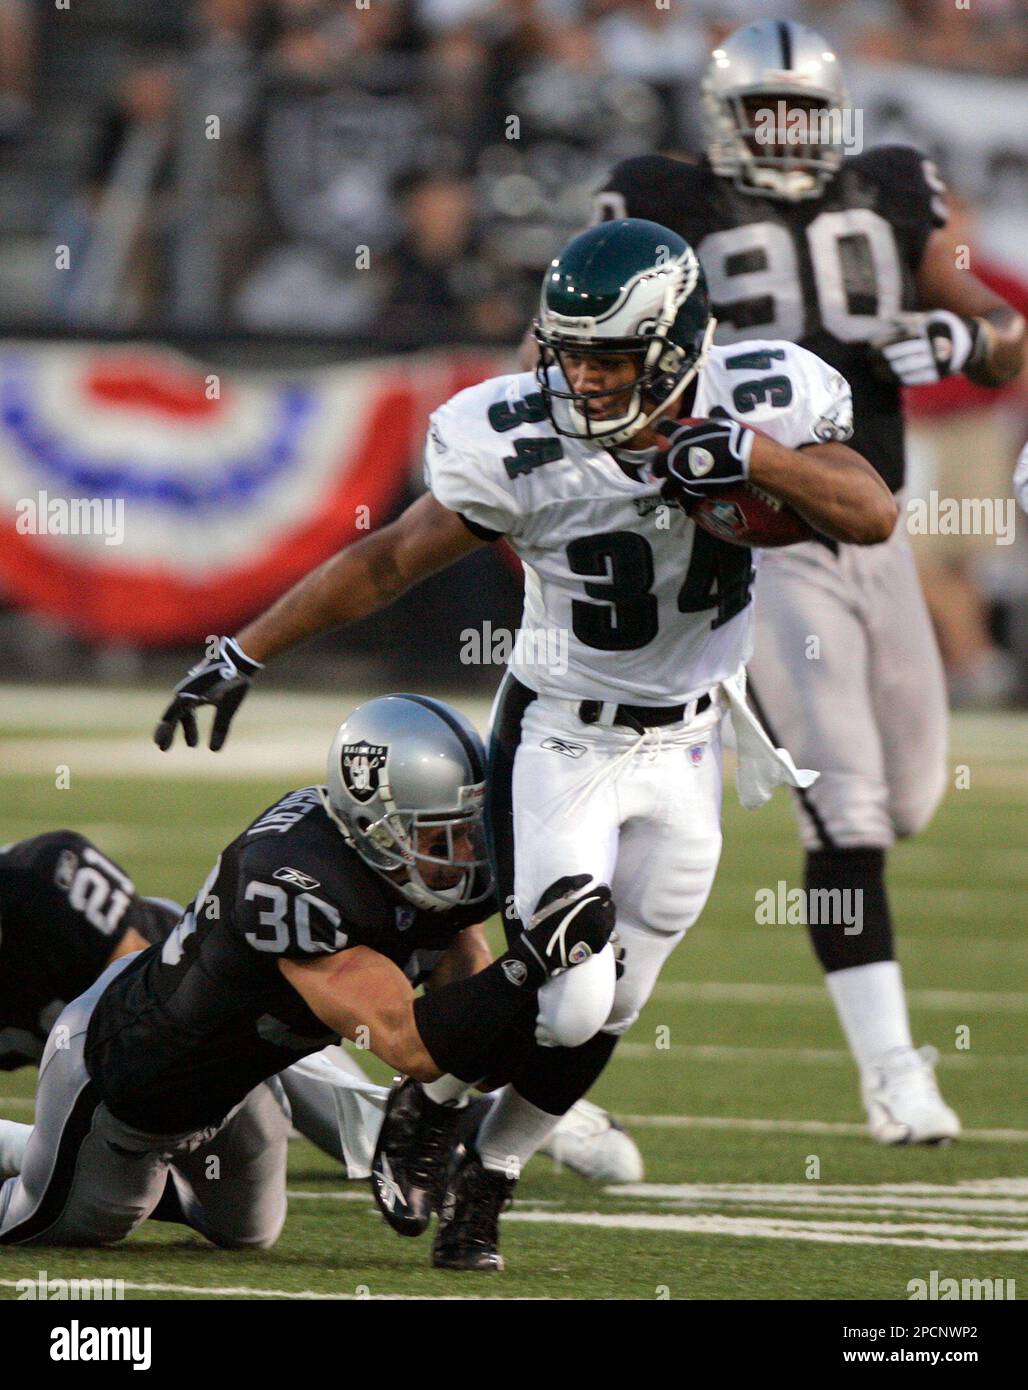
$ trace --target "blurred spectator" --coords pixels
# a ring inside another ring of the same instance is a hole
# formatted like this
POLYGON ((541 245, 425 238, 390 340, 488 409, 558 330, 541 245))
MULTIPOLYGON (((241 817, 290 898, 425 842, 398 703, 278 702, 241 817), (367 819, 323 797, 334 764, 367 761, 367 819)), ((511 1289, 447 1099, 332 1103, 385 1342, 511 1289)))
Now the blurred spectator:
POLYGON ((801 0, 794 17, 817 30, 841 53, 851 58, 860 57, 873 58, 884 51, 886 57, 891 59, 893 51, 891 35, 896 13, 895 0, 863 0, 859 6, 851 4, 848 0, 801 0))
POLYGON ((378 0, 365 11, 328 0, 277 0, 274 15, 277 31, 269 47, 260 142, 263 186, 277 235, 247 277, 235 301, 243 325, 268 329, 342 333, 360 331, 372 319, 379 296, 378 264, 399 238, 401 228, 392 189, 398 178, 430 159, 420 100, 409 61, 394 54, 391 45, 403 36, 403 7, 395 0, 378 0))
POLYGON ((32 66, 34 58, 34 33, 28 0, 0 0, 0 143, 18 138, 25 132, 31 113, 32 66))
POLYGON ((71 323, 120 326, 136 323, 156 309, 162 295, 162 258, 159 251, 161 198, 169 183, 172 121, 180 63, 165 54, 140 54, 132 61, 100 113, 98 136, 91 162, 74 197, 61 211, 57 229, 58 243, 69 246, 69 264, 55 273, 55 311, 71 323))
POLYGON ((444 337, 474 336, 508 341, 523 328, 526 307, 510 285, 503 285, 495 268, 489 262, 474 223, 474 190, 471 181, 429 174, 408 181, 402 206, 404 232, 390 259, 390 285, 380 310, 388 322, 431 322, 434 330, 444 337))
POLYGON ((702 120, 699 101, 699 82, 709 59, 711 44, 708 28, 699 15, 680 7, 663 9, 652 6, 619 3, 608 7, 606 15, 597 21, 596 32, 601 54, 609 70, 619 76, 648 84, 655 91, 663 104, 665 120, 657 142, 664 146, 698 147, 702 120))
MULTIPOLYGON (((921 145, 990 205, 982 242, 1005 253, 1022 246, 1025 163, 1013 117, 964 122, 950 115, 950 94, 933 93, 927 69, 918 82, 894 82, 890 63, 965 70, 972 75, 947 79, 969 107, 992 98, 975 87, 977 72, 1015 73, 1028 59, 1022 0, 976 0, 968 7, 928 0, 692 0, 375 0, 360 9, 355 0, 94 0, 56 23, 49 9, 34 20, 30 0, 0 0, 0 159, 23 163, 24 200, 15 181, 0 209, 15 205, 26 258, 30 234, 43 235, 43 218, 22 209, 35 198, 50 216, 61 193, 32 164, 33 142, 69 167, 78 195, 58 241, 72 246, 72 270, 59 278, 60 312, 78 322, 212 327, 224 321, 260 328, 334 333, 367 332, 381 297, 415 292, 395 279, 420 212, 420 193, 398 201, 397 188, 433 185, 428 204, 465 207, 465 243, 486 308, 451 306, 459 322, 498 328, 513 302, 531 306, 540 269, 558 244, 590 218, 592 192, 614 161, 656 148, 700 148, 699 82, 713 44, 733 28, 762 17, 791 16, 822 30, 851 72, 851 86, 866 108, 869 140, 898 139, 921 145), (50 85, 53 53, 61 81, 81 82, 81 105, 96 110, 99 137, 49 138, 64 100, 50 85), (26 126, 27 101, 35 85, 40 91, 40 120, 26 126), (17 129, 25 133, 23 153, 3 138, 17 129), (221 122, 216 140, 205 131, 210 114, 221 122)), ((430 254, 419 270, 432 308, 440 308, 441 281, 430 254)))

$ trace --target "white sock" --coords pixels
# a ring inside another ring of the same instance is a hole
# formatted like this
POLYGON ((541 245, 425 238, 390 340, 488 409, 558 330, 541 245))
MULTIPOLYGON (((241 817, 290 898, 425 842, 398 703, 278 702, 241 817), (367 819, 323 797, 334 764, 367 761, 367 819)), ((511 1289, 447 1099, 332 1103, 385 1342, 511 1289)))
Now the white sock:
POLYGON ((562 1118, 544 1111, 525 1100, 508 1084, 480 1127, 475 1145, 486 1169, 501 1173, 510 1178, 519 1178, 526 1162, 542 1147, 562 1118))
POLYGON ((22 1169, 25 1151, 34 1126, 11 1121, 0 1119, 0 1180, 19 1175, 22 1169))
POLYGON ((831 972, 826 975, 826 984, 835 1005, 839 1019, 853 1055, 862 1071, 869 1069, 887 1052, 893 1049, 913 1046, 900 968, 897 961, 881 961, 831 972))
POLYGON ((469 1084, 447 1073, 432 1083, 423 1083, 422 1090, 429 1099, 437 1104, 449 1105, 458 1108, 463 1108, 468 1102, 468 1093, 471 1088, 469 1084))

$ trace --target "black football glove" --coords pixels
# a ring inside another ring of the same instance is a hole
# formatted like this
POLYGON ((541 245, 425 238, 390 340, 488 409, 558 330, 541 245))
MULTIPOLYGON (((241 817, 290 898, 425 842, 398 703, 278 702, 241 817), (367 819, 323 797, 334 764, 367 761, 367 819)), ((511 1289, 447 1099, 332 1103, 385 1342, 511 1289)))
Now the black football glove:
POLYGON ((207 658, 191 668, 187 675, 175 688, 175 696, 164 712, 154 732, 154 741, 162 751, 167 751, 173 742, 176 729, 180 724, 187 746, 197 747, 198 735, 195 713, 198 706, 209 703, 215 710, 209 745, 212 751, 219 751, 226 740, 232 719, 246 694, 253 676, 262 668, 262 664, 247 657, 233 637, 220 637, 217 656, 207 658))
POLYGON ((609 886, 596 882, 587 873, 560 879, 542 896, 525 932, 511 945, 510 954, 516 955, 529 967, 530 977, 536 986, 600 953, 613 934, 616 914, 609 886))
POLYGON ((703 497, 747 480, 754 433, 732 420, 713 419, 696 424, 665 420, 655 427, 670 442, 660 472, 667 472, 662 492, 665 500, 675 502, 703 497))

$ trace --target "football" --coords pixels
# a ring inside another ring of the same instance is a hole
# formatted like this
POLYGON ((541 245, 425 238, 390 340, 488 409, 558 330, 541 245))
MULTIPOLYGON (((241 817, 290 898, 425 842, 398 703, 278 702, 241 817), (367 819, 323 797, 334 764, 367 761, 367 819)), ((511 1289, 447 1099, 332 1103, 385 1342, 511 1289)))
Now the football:
MULTIPOLYGON (((727 486, 716 495, 698 499, 687 507, 688 514, 699 527, 715 537, 737 545, 753 548, 777 548, 812 539, 817 533, 790 505, 751 482, 746 482, 727 486)), ((676 422, 685 425, 705 423, 702 419, 689 418, 676 422)), ((749 425, 757 433, 762 432, 749 425)))
POLYGON ((691 520, 714 537, 742 546, 762 548, 776 548, 790 545, 813 538, 817 533, 792 507, 750 481, 726 487, 719 495, 699 499, 688 508, 691 520))

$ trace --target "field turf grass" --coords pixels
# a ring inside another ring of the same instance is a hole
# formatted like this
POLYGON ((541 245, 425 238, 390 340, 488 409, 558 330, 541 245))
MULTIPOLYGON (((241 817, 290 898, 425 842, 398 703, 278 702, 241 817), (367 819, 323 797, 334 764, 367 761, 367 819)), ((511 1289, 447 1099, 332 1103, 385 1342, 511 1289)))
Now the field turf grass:
MULTIPOLYGON (((959 718, 952 733, 951 790, 928 832, 895 852, 891 882, 916 1040, 940 1049, 939 1081, 968 1133, 945 1149, 882 1150, 866 1137, 854 1073, 802 927, 756 924, 756 889, 802 883, 787 795, 756 813, 741 812, 729 784, 725 799, 725 851, 712 899, 700 922, 671 960, 652 1000, 592 1096, 624 1118, 643 1150, 648 1190, 621 1192, 590 1183, 541 1156, 528 1167, 503 1232, 508 1271, 498 1276, 445 1274, 429 1268, 429 1240, 398 1240, 375 1215, 365 1185, 341 1181, 334 1163, 302 1140, 291 1145, 289 1217, 275 1249, 250 1255, 218 1251, 184 1229, 150 1222, 126 1244, 106 1251, 0 1249, 0 1298, 13 1298, 22 1277, 122 1278, 128 1298, 441 1296, 654 1299, 904 1299, 913 1278, 1012 1279, 1028 1291, 1028 1063, 1025 1040, 1028 736, 1015 717, 959 718)), ((290 705, 289 730, 300 745, 310 732, 310 774, 298 773, 278 744, 268 755, 276 770, 236 776, 230 756, 176 752, 178 776, 159 762, 125 776, 122 751, 147 738, 140 696, 126 697, 123 713, 98 694, 95 719, 62 716, 52 700, 34 726, 34 694, 8 692, 0 709, 0 844, 64 824, 90 835, 133 874, 140 890, 184 899, 194 894, 219 849, 281 791, 316 779, 328 730, 323 703, 310 706, 307 726, 290 705), (60 762, 69 766, 70 786, 58 789, 60 762), (186 757, 208 763, 196 778, 186 757)), ((0 1116, 29 1120, 35 1073, 0 1073, 0 1116)), ((262 727, 276 727, 267 695, 262 727)), ((250 752, 261 749, 255 723, 250 752)))

